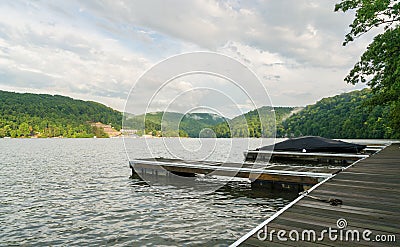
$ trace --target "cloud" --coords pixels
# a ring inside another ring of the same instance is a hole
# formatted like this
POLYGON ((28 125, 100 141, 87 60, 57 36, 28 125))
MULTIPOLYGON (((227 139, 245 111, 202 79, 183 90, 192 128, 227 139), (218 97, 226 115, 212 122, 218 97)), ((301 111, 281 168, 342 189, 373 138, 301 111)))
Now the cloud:
MULTIPOLYGON (((333 12, 335 1, 296 1, 295 5, 292 1, 203 1, 199 0, 189 1, 169 1, 167 5, 161 1, 112 1, 105 0, 101 1, 87 1, 83 2, 87 11, 115 27, 128 25, 141 26, 172 38, 195 44, 204 49, 216 50, 230 41, 238 42, 250 45, 269 52, 292 58, 301 63, 306 63, 316 66, 341 67, 350 65, 354 62, 352 55, 358 55, 364 47, 358 47, 354 49, 342 49, 341 44, 348 25, 351 21, 352 16, 333 12)), ((117 28, 120 34, 124 33, 125 29, 117 28)))
MULTIPOLYGON (((344 77, 371 40, 371 35, 366 35, 354 44, 345 47, 341 45, 353 15, 332 12, 336 0, 322 1, 301 0, 297 1, 281 0, 235 1, 200 0, 186 1, 171 0, 167 2, 159 0, 139 1, 104 0, 92 1, 71 1, 28 2, 4 1, 0 4, 0 87, 9 89, 51 92, 90 99, 97 99, 121 110, 128 92, 140 75, 158 61, 179 53, 202 50, 216 51, 236 58, 255 71, 268 91, 275 105, 302 105, 309 104, 322 97, 354 89, 342 81, 344 77)), ((198 82, 185 80, 175 87, 197 87, 198 82)), ((147 86, 143 85, 140 89, 150 95, 153 82, 149 81, 147 86)), ((196 97, 191 102, 200 104, 204 97, 196 97)), ((177 88, 171 88, 165 95, 173 95, 177 88)), ((216 88, 223 88, 223 83, 215 81, 216 88)))
POLYGON ((0 30, 8 30, 0 39, 0 48, 1 53, 0 66, 3 76, 0 77, 0 84, 10 86, 56 89, 63 93, 72 94, 77 93, 111 97, 124 98, 135 80, 145 68, 150 66, 149 60, 141 55, 136 54, 122 45, 118 40, 112 39, 90 29, 73 27, 77 23, 52 16, 39 18, 40 13, 39 9, 29 8, 31 12, 28 16, 23 16, 19 8, 27 8, 21 4, 18 9, 8 7, 2 8, 3 16, 8 16, 0 21, 0 30), (46 21, 42 20, 50 18, 46 21))
POLYGON ((264 85, 274 105, 281 106, 302 106, 318 100, 323 97, 329 96, 335 94, 354 90, 354 86, 343 83, 339 83, 342 79, 343 74, 337 72, 337 69, 327 67, 315 66, 306 66, 293 59, 287 58, 275 53, 270 53, 251 46, 235 42, 231 42, 220 49, 220 51, 240 61, 251 69, 259 78, 264 85))

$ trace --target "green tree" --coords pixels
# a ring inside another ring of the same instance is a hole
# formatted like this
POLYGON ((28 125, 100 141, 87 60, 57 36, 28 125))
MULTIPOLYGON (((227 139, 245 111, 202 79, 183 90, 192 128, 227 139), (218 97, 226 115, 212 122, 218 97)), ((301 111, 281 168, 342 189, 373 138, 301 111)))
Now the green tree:
POLYGON ((373 91, 374 96, 366 103, 370 105, 386 105, 390 107, 390 112, 391 120, 389 124, 395 133, 394 136, 400 137, 400 29, 399 25, 400 21, 400 4, 398 0, 345 0, 335 5, 335 11, 343 11, 356 10, 355 18, 350 26, 351 30, 345 37, 344 45, 346 45, 362 35, 377 27, 383 27, 384 32, 377 35, 364 53, 347 76, 346 75, 345 81, 352 84, 365 83, 370 86, 373 91))
POLYGON ((92 137, 96 134, 102 137, 106 136, 98 130, 98 134, 90 125, 91 122, 96 122, 111 123, 117 130, 121 128, 122 114, 110 108, 95 102, 77 100, 63 96, 55 95, 56 96, 41 94, 17 93, 2 91, 0 89, 0 128, 1 130, 0 137, 29 137, 36 134, 40 137, 53 137, 57 136, 72 137, 92 137))
POLYGON ((372 106, 368 108, 364 107, 364 103, 373 97, 370 89, 364 89, 360 91, 355 91, 323 99, 312 105, 306 107, 298 113, 292 115, 280 124, 278 136, 283 137, 287 137, 307 135, 316 135, 331 138, 397 138, 391 127, 387 127, 390 120, 389 112, 390 106, 372 106))
POLYGON ((23 136, 26 137, 30 136, 30 132, 32 131, 30 131, 28 123, 24 122, 22 123, 21 123, 18 130, 19 134, 19 136, 23 136))

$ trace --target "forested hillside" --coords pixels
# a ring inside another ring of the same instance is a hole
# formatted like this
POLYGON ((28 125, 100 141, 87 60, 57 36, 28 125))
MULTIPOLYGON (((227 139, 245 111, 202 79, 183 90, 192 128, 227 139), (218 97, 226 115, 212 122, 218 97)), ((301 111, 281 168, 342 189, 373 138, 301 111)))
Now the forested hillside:
MULTIPOLYGON (((394 128, 389 124, 391 120, 389 106, 369 106, 365 103, 372 97, 370 89, 365 89, 323 99, 314 104, 307 107, 295 114, 291 115, 295 108, 291 107, 262 107, 231 119, 227 119, 218 115, 207 113, 192 113, 186 114, 170 112, 147 113, 146 115, 125 115, 124 128, 137 130, 139 135, 150 134, 154 136, 211 137, 220 137, 224 138, 237 137, 274 137, 274 125, 276 124, 277 137, 293 137, 309 135, 323 136, 329 138, 400 138, 400 130, 394 128), (146 125, 142 124, 145 116, 146 125)), ((122 117, 121 113, 99 103, 79 100, 57 95, 18 93, 0 91, 0 137, 94 137, 106 137, 105 133, 100 129, 90 126, 94 122, 101 122, 105 124, 110 124, 118 131, 121 127, 122 117)))
POLYGON ((366 102, 372 97, 371 89, 364 89, 364 90, 347 93, 332 97, 322 99, 313 105, 310 105, 298 113, 293 115, 284 121, 278 131, 278 136, 289 137, 297 136, 314 135, 330 138, 400 138, 400 131, 390 128, 390 110, 389 106, 367 106, 366 102))
POLYGON ((275 126, 281 126, 280 124, 282 120, 289 116, 294 109, 293 107, 276 107, 274 108, 265 106, 236 117, 226 122, 220 124, 213 127, 213 129, 217 137, 222 137, 226 138, 233 137, 274 137, 275 126), (261 122, 263 123, 261 126, 261 122))
POLYGON ((56 137, 60 136, 67 137, 92 137, 94 136, 105 137, 104 132, 90 125, 91 122, 101 122, 106 124, 110 124, 117 129, 121 128, 122 113, 121 113, 99 103, 88 101, 76 100, 68 97, 56 95, 55 96, 43 94, 17 93, 0 91, 0 137, 29 137, 33 136, 44 137, 56 137))
POLYGON ((288 117, 291 112, 294 108, 290 107, 277 107, 273 109, 270 107, 262 107, 258 110, 254 110, 236 117, 231 120, 214 114, 206 113, 195 113, 185 114, 170 112, 162 112, 148 113, 145 115, 140 115, 127 117, 124 122, 124 128, 136 129, 139 130, 139 135, 144 133, 140 131, 145 129, 146 134, 151 134, 154 136, 162 136, 201 137, 217 137, 221 138, 240 137, 260 137, 263 135, 267 137, 274 137, 275 117, 278 124, 286 117, 288 117), (263 126, 260 123, 262 120, 263 126))
POLYGON ((166 137, 171 136, 192 137, 199 137, 200 133, 203 129, 210 128, 215 125, 225 121, 225 118, 215 114, 205 113, 191 113, 185 114, 173 112, 157 112, 153 113, 149 113, 125 118, 124 123, 124 128, 136 129, 139 130, 139 134, 145 134, 140 131, 145 129, 146 135, 150 133, 154 136, 162 136, 166 137))

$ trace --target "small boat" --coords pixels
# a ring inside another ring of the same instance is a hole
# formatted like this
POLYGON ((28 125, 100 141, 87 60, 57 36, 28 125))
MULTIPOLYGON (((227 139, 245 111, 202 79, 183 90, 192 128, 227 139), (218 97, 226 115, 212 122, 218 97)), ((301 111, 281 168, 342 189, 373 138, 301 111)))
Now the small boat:
POLYGON ((258 151, 263 150, 268 150, 294 152, 313 152, 336 153, 359 153, 366 148, 366 145, 363 145, 325 138, 317 136, 304 136, 306 137, 293 138, 277 143, 274 145, 265 146, 257 149, 258 151))
POLYGON ((317 136, 305 136, 307 137, 293 138, 271 145, 258 148, 254 150, 249 150, 245 152, 245 161, 251 162, 260 161, 275 161, 279 160, 280 162, 288 160, 289 161, 304 161, 308 162, 313 161, 320 163, 341 163, 345 164, 350 163, 362 158, 368 157, 369 156, 361 153, 367 146, 353 143, 329 139, 317 136))

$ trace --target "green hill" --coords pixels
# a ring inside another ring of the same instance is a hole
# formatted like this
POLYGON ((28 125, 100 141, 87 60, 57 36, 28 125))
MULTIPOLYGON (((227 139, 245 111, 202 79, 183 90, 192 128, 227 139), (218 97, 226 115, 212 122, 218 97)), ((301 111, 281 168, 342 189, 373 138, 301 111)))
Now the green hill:
MULTIPOLYGON (((390 127, 389 106, 379 106, 369 107, 365 104, 372 96, 370 89, 365 89, 323 99, 302 109, 290 107, 262 107, 231 119, 208 113, 190 113, 186 114, 171 112, 159 112, 136 115, 125 114, 124 123, 125 128, 138 130, 139 134, 150 134, 158 136, 220 137, 273 137, 276 118, 277 137, 292 137, 310 135, 314 135, 332 138, 400 138, 400 130, 395 130, 390 127)), ((40 94, 18 93, 0 91, 0 137, 61 137, 107 137, 103 130, 90 125, 94 122, 100 122, 111 125, 117 130, 121 129, 122 113, 96 102, 77 100, 65 96, 40 94)))
POLYGON ((129 116, 124 119, 124 128, 142 130, 144 129, 147 134, 151 132, 153 135, 172 136, 180 136, 199 137, 201 130, 208 128, 225 121, 225 118, 215 114, 205 113, 191 113, 185 114, 173 112, 156 112, 154 113, 150 113, 133 116, 129 116))
POLYGON ((103 137, 107 136, 102 131, 90 125, 91 122, 100 122, 111 125, 118 130, 121 128, 122 113, 121 113, 99 103, 88 101, 76 100, 65 96, 41 94, 19 93, 0 91, 0 137, 29 137, 33 136, 44 137, 56 137, 60 136, 67 137, 92 137, 94 136, 103 137))
POLYGON ((275 125, 279 126, 283 119, 289 116, 295 108, 293 107, 269 107, 265 106, 256 110, 250 111, 242 115, 236 117, 223 123, 217 125, 213 127, 214 132, 216 133, 217 137, 222 137, 226 138, 233 137, 274 137, 275 125))
POLYGON ((393 130, 388 124, 390 120, 389 113, 390 110, 388 106, 380 106, 368 107, 365 102, 372 97, 371 89, 365 89, 360 91, 356 91, 322 99, 315 104, 308 106, 298 113, 293 115, 284 121, 278 129, 278 136, 287 137, 292 137, 310 135, 315 135, 330 138, 400 138, 400 130, 393 130))
POLYGON ((263 132, 266 137, 272 137, 275 124, 275 117, 278 124, 293 111, 294 107, 276 107, 273 111, 271 107, 262 107, 258 110, 254 110, 242 115, 236 117, 231 120, 215 114, 205 113, 193 113, 185 114, 170 112, 158 112, 126 117, 124 124, 124 128, 141 130, 145 130, 146 134, 150 133, 154 136, 169 136, 210 137, 228 138, 231 137, 261 137, 263 132), (259 112, 264 126, 261 126, 259 112))

